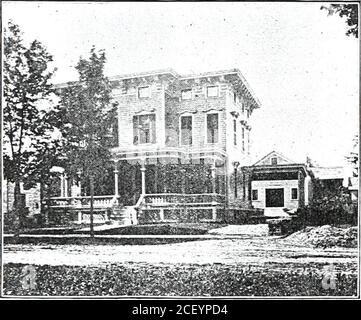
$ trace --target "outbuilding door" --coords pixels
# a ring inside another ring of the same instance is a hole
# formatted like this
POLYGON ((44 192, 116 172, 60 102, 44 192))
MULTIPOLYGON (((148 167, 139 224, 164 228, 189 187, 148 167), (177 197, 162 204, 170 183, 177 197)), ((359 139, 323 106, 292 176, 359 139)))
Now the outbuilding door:
POLYGON ((266 207, 284 207, 284 188, 273 188, 271 189, 266 189, 266 207))

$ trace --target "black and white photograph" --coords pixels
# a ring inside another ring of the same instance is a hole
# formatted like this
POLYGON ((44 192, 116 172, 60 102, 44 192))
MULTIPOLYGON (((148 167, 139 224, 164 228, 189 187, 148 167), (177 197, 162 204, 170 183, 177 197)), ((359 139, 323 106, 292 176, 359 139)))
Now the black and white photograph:
POLYGON ((140 300, 140 305, 128 312, 148 318, 167 318, 173 314, 222 316, 228 313, 226 300, 305 299, 314 300, 335 299, 360 300, 359 207, 360 55, 358 2, 257 2, 223 2, 1 1, 2 20, 1 199, 1 299, 99 299, 140 300), (225 303, 190 305, 186 308, 146 307, 141 299, 208 299, 220 300, 225 303))

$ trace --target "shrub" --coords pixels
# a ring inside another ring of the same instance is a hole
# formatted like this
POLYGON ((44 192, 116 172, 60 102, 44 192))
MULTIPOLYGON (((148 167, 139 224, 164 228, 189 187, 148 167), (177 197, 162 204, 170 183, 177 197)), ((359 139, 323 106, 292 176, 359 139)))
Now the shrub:
POLYGON ((327 195, 321 198, 316 199, 308 206, 298 209, 296 221, 302 227, 308 226, 333 225, 357 225, 358 215, 357 205, 353 204, 352 203, 348 194, 341 192, 339 194, 327 195))

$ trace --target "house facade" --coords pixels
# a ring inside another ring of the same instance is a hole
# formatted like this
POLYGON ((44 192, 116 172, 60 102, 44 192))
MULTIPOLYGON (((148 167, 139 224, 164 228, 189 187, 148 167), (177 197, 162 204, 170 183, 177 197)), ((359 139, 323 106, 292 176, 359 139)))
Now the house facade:
POLYGON ((132 181, 136 183, 137 170, 140 174, 140 188, 136 189, 132 205, 137 207, 140 220, 153 221, 201 220, 206 221, 224 219, 228 207, 237 203, 238 199, 234 191, 235 185, 231 178, 237 165, 249 163, 251 126, 251 117, 254 110, 261 106, 238 69, 182 76, 170 70, 116 77, 112 79, 114 98, 118 104, 119 145, 112 150, 117 171, 125 162, 133 166, 134 174, 132 181))
MULTIPOLYGON (((227 219, 228 208, 242 208, 247 204, 245 192, 249 192, 241 184, 246 180, 239 177, 241 166, 249 165, 249 157, 251 150, 252 113, 261 106, 250 87, 238 69, 179 76, 174 70, 167 70, 110 77, 113 98, 118 106, 118 145, 111 150, 114 164, 114 193, 103 203, 109 205, 117 203, 121 206, 120 212, 137 210, 137 222, 172 221, 214 221, 227 219)), ((70 206, 70 200, 64 198, 77 197, 67 195, 56 200, 51 207, 61 209, 65 206, 70 206)), ((80 222, 82 218, 78 215, 76 219, 80 222)))

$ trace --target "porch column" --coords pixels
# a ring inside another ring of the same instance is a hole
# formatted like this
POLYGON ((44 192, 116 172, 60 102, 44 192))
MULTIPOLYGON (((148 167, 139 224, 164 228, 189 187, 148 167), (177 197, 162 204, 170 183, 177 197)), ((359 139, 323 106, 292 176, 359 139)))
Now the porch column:
POLYGON ((114 172, 113 170, 114 174, 114 194, 115 196, 119 196, 119 182, 118 178, 119 180, 118 173, 119 175, 118 166, 118 162, 114 162, 114 172))
POLYGON ((158 157, 155 165, 154 174, 154 193, 158 193, 158 166, 159 160, 158 157))
POLYGON ((234 163, 233 161, 234 175, 234 199, 236 202, 238 195, 238 181, 237 177, 238 173, 238 168, 240 164, 240 162, 236 161, 234 163))
POLYGON ((68 197, 68 178, 66 174, 64 174, 64 197, 68 197))
POLYGON ((215 207, 213 207, 212 210, 212 220, 215 221, 217 220, 217 213, 215 212, 217 212, 215 207))
POLYGON ((163 221, 164 221, 164 209, 160 209, 160 213, 159 217, 160 215, 160 220, 163 221))
POLYGON ((299 207, 304 207, 305 203, 305 189, 304 191, 305 183, 305 179, 304 175, 301 170, 298 173, 298 189, 299 207))
POLYGON ((78 177, 78 188, 79 192, 78 196, 81 196, 82 194, 82 189, 81 176, 82 172, 80 169, 77 173, 78 177))
POLYGON ((245 174, 245 190, 246 194, 245 195, 246 205, 249 209, 252 205, 251 197, 252 181, 252 173, 248 171, 246 171, 245 174))
POLYGON ((78 214, 78 223, 81 224, 82 222, 82 213, 79 209, 78 214))
POLYGON ((141 193, 144 195, 146 194, 146 190, 145 173, 146 170, 145 165, 145 161, 142 161, 141 164, 141 169, 140 167, 141 173, 141 191, 142 189, 141 193))
POLYGON ((211 171, 212 185, 212 193, 216 193, 216 174, 215 170, 216 170, 215 162, 213 162, 211 167, 211 171))
POLYGON ((64 173, 61 173, 60 178, 60 197, 64 197, 64 173))

